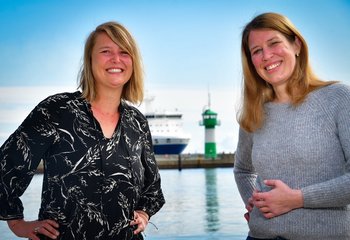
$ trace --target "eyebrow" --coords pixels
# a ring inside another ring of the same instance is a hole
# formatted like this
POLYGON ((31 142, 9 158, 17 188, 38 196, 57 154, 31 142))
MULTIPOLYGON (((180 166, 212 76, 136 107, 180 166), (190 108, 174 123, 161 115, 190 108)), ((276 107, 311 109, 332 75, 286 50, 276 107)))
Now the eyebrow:
POLYGON ((101 46, 97 47, 97 49, 109 49, 113 47, 106 45, 101 46))
POLYGON ((280 40, 281 39, 277 36, 275 36, 270 39, 266 41, 269 42, 276 40, 280 40))

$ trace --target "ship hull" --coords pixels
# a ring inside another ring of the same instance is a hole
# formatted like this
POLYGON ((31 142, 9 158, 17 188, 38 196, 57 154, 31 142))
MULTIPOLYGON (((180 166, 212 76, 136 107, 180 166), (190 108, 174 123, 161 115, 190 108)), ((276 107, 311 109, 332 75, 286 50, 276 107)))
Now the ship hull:
POLYGON ((154 153, 158 155, 171 154, 179 154, 186 148, 187 144, 157 144, 159 145, 154 145, 154 153))
POLYGON ((189 140, 189 138, 174 137, 154 136, 153 139, 154 153, 159 155, 160 154, 181 154, 188 144, 189 140))

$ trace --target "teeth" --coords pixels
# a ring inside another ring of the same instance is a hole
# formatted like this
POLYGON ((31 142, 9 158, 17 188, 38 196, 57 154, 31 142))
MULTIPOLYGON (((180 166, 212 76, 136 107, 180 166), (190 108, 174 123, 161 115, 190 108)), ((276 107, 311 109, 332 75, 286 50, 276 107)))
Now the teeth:
POLYGON ((273 64, 271 65, 266 67, 266 70, 270 70, 275 68, 279 66, 281 64, 279 63, 275 63, 277 64, 273 64))
POLYGON ((108 69, 108 72, 114 73, 118 73, 123 71, 120 69, 108 69))

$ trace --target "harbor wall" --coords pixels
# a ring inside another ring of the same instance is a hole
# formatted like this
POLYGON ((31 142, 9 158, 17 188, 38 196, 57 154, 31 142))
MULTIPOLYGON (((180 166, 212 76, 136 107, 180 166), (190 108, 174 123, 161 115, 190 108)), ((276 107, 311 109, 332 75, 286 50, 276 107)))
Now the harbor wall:
MULTIPOLYGON (((206 168, 229 167, 233 167, 234 163, 234 153, 227 153, 217 154, 217 157, 215 159, 209 158, 211 159, 206 159, 204 154, 192 154, 188 154, 172 155, 155 155, 156 160, 158 164, 159 169, 178 169, 180 170, 188 168, 206 168)), ((40 163, 37 170, 37 173, 43 173, 43 167, 42 163, 40 163)))
POLYGON ((221 154, 217 154, 217 156, 215 159, 211 158, 210 159, 206 159, 204 154, 191 154, 169 155, 156 155, 156 159, 158 164, 159 169, 180 169, 178 170, 189 168, 205 168, 228 167, 233 167, 234 161, 234 154, 230 153, 226 154, 225 152, 221 154))

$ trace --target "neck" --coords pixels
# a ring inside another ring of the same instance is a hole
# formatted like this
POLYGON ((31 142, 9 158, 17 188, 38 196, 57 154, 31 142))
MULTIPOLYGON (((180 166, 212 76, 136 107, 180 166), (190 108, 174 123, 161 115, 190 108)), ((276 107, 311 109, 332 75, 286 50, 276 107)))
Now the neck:
POLYGON ((291 98, 287 95, 283 96, 276 96, 276 97, 273 101, 273 102, 280 103, 287 103, 291 102, 291 98))
POLYGON ((104 115, 112 115, 118 112, 118 110, 120 103, 120 98, 116 97, 104 97, 96 96, 96 97, 91 103, 92 108, 96 111, 96 110, 100 113, 104 115))
POLYGON ((275 86, 273 87, 274 89, 275 94, 276 98, 275 96, 274 102, 282 103, 286 103, 290 102, 291 99, 288 93, 287 92, 286 87, 283 85, 279 86, 275 86))
POLYGON ((119 112, 120 98, 116 97, 109 98, 107 97, 99 97, 97 96, 91 103, 91 107, 93 115, 100 125, 104 136, 107 138, 111 138, 113 134, 115 131, 117 124, 119 120, 119 112))

